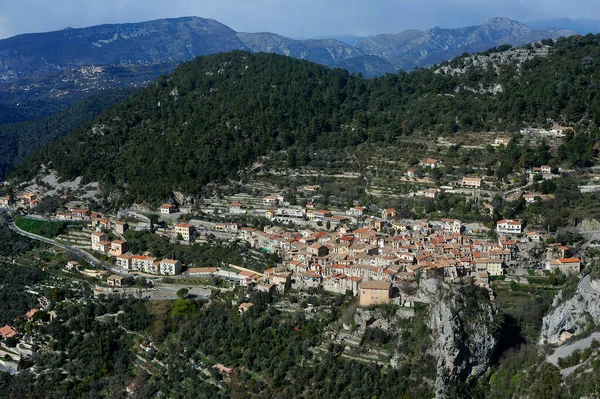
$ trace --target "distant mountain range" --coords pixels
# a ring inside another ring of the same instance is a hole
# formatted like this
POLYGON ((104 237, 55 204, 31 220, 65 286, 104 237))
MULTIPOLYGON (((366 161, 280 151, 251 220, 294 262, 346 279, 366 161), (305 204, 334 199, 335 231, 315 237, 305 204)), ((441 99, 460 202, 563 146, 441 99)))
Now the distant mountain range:
POLYGON ((11 80, 90 65, 143 65, 166 62, 182 62, 198 56, 234 50, 277 53, 315 62, 332 67, 342 67, 371 76, 376 76, 402 69, 410 70, 417 66, 429 66, 467 51, 477 51, 501 44, 517 45, 546 38, 573 35, 575 31, 556 29, 533 30, 524 24, 504 18, 491 18, 481 25, 455 29, 444 29, 437 27, 424 31, 412 30, 390 35, 381 35, 359 39, 352 45, 333 39, 295 40, 272 33, 239 33, 214 20, 195 17, 184 17, 138 23, 105 25, 43 33, 20 35, 0 41, 0 80, 11 80))
POLYGON ((600 20, 584 19, 556 18, 558 19, 539 20, 526 22, 526 25, 533 29, 541 29, 541 30, 554 28, 569 29, 581 35, 585 35, 591 33, 600 33, 600 20))
POLYGON ((379 35, 358 40, 354 45, 366 53, 380 57, 391 63, 397 69, 411 70, 415 67, 426 67, 452 58, 465 52, 473 52, 482 51, 492 47, 504 44, 521 45, 549 38, 555 39, 561 36, 567 37, 577 33, 572 31, 554 28, 547 30, 533 30, 525 24, 505 18, 489 18, 483 25, 452 29, 444 29, 437 27, 425 31, 415 30, 409 30, 393 35, 379 35))

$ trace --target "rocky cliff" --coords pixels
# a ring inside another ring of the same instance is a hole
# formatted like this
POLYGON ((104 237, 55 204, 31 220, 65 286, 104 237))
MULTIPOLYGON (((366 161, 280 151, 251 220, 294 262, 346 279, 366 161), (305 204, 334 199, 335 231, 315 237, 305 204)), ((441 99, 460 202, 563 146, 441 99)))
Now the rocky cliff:
POLYGON ((574 291, 567 289, 563 289, 555 298, 552 305, 552 310, 544 317, 542 329, 540 336, 539 343, 561 344, 572 336, 577 334, 584 330, 590 323, 597 323, 600 319, 600 282, 597 280, 591 281, 589 276, 585 276, 579 283, 574 291))
POLYGON ((435 393, 437 398, 448 398, 452 397, 448 387, 454 387, 482 375, 488 368, 499 337, 499 325, 496 306, 490 300, 487 291, 476 286, 468 285, 457 288, 440 285, 437 294, 437 300, 432 303, 430 308, 428 325, 432 333, 433 343, 431 351, 437 361, 436 368, 435 393))

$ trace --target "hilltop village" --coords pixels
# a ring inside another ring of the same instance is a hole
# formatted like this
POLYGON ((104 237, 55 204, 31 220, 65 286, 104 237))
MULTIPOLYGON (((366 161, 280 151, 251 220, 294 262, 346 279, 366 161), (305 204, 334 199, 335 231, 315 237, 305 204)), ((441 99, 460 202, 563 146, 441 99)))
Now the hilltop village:
MULTIPOLYGON (((243 287, 253 288, 259 291, 286 293, 290 290, 311 290, 322 289, 327 292, 359 296, 361 306, 392 302, 410 307, 410 299, 400 297, 398 288, 423 278, 441 278, 448 282, 476 284, 489 290, 490 298, 494 295, 489 283, 491 279, 532 269, 539 271, 558 271, 566 275, 579 273, 583 261, 572 254, 570 249, 558 242, 546 245, 547 233, 527 228, 522 220, 503 219, 496 221, 492 228, 481 223, 464 223, 460 220, 444 218, 437 220, 401 218, 393 207, 376 210, 357 205, 344 209, 331 210, 320 208, 310 201, 303 206, 290 204, 282 194, 271 194, 261 198, 245 197, 251 205, 246 205, 240 196, 232 197, 230 201, 206 202, 201 206, 180 205, 169 201, 153 211, 121 211, 116 215, 108 216, 80 207, 85 204, 63 193, 64 209, 53 214, 47 219, 63 223, 79 223, 80 234, 89 236, 74 245, 104 257, 107 266, 115 273, 106 282, 112 286, 121 286, 123 278, 131 273, 148 276, 221 277, 243 287), (208 238, 246 243, 250 248, 275 257, 278 261, 268 268, 251 270, 238 265, 184 264, 181 260, 154 256, 147 251, 134 253, 125 237, 130 229, 137 231, 149 230, 177 245, 193 245, 207 242, 208 238), (236 220, 248 217, 264 220, 263 228, 246 227, 236 220)), ((1 198, 0 206, 33 210, 44 197, 41 193, 23 192, 14 204, 10 196, 1 198)), ((460 189, 476 192, 485 184, 481 177, 464 177, 455 184, 460 189)), ((525 172, 548 179, 554 176, 549 166, 543 165, 525 172)), ((419 164, 425 171, 441 167, 439 159, 425 158, 419 164)), ((522 196, 526 203, 543 200, 545 195, 525 192, 522 196)), ((435 199, 441 189, 425 189, 417 194, 435 199)), ((307 192, 319 193, 320 185, 304 187, 307 192)), ((499 138, 493 144, 502 145, 509 139, 499 138)), ((410 168, 406 173, 410 178, 416 171, 410 168)))

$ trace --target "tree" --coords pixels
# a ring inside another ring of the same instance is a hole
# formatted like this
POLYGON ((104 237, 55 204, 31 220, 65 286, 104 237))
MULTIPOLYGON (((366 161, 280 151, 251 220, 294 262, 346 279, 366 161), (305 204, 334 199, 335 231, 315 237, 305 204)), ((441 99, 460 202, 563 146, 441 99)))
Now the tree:
POLYGON ((184 299, 188 296, 189 290, 186 288, 182 288, 178 290, 176 294, 180 299, 184 299))

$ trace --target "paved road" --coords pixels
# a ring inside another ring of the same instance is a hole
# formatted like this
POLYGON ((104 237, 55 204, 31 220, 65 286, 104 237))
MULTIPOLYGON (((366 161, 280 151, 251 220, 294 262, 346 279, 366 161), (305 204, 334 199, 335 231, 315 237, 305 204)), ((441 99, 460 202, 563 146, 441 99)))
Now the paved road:
POLYGON ((18 234, 28 237, 32 239, 44 242, 51 245, 59 247, 83 259, 95 267, 102 265, 102 262, 87 252, 81 249, 62 243, 53 240, 45 237, 30 233, 21 229, 15 225, 11 214, 5 209, 0 209, 0 213, 4 213, 7 214, 7 219, 8 227, 12 230, 18 234))
MULTIPOLYGON (((558 366, 558 359, 568 357, 577 350, 582 351, 587 348, 591 346, 593 340, 600 341, 600 332, 595 332, 588 337, 577 341, 573 343, 557 348, 552 355, 548 356, 546 360, 556 366, 558 366)), ((579 365, 571 367, 561 370, 561 375, 565 377, 572 373, 579 365)))
MULTIPOLYGON (((596 332, 587 337, 579 340, 570 344, 562 346, 556 349, 553 354, 549 355, 546 360, 556 366, 558 366, 558 359, 568 357, 577 350, 582 351, 591 346, 593 340, 600 341, 600 332, 596 332)), ((581 281, 579 287, 586 292, 599 295, 600 291, 592 287, 589 275, 586 275, 581 281)), ((569 375, 581 365, 578 365, 561 370, 561 374, 564 378, 569 375)))

